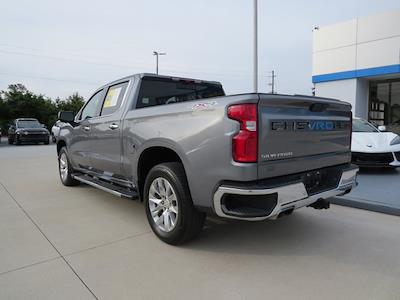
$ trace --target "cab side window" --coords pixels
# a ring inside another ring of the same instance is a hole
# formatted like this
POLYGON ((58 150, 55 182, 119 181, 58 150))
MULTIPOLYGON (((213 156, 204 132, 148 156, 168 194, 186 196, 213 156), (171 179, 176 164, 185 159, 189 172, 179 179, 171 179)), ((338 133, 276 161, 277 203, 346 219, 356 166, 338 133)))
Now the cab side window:
POLYGON ((103 97, 103 90, 102 90, 98 92, 89 99, 86 105, 82 111, 80 118, 80 120, 84 120, 90 118, 95 117, 97 116, 99 104, 100 104, 103 97))
POLYGON ((117 84, 113 86, 110 86, 108 90, 103 104, 102 107, 100 115, 102 116, 111 114, 118 110, 121 107, 124 96, 127 88, 128 82, 124 82, 124 83, 117 84))

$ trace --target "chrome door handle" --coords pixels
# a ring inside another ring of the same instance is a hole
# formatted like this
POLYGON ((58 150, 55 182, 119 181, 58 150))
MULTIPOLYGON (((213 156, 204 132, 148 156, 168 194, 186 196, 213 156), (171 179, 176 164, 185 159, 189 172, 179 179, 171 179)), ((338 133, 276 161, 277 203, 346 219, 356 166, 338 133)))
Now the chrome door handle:
POLYGON ((109 125, 109 128, 113 130, 118 129, 119 128, 118 124, 113 123, 109 125))
POLYGON ((83 129, 85 131, 90 131, 90 126, 84 126, 83 129))

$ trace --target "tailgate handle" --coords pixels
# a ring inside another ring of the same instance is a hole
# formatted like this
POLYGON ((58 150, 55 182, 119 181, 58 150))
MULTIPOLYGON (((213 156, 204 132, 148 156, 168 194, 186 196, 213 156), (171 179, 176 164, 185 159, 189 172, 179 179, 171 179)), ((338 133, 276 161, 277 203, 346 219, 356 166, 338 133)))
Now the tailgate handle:
POLYGON ((326 110, 329 106, 329 104, 323 103, 314 103, 309 106, 309 110, 312 112, 322 112, 326 110))

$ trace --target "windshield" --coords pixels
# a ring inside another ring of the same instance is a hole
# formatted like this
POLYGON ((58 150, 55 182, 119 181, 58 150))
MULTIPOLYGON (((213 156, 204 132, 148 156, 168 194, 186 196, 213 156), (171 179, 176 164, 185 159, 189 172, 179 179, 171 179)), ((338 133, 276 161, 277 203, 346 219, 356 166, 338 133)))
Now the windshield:
POLYGON ((21 120, 17 122, 17 128, 42 128, 42 125, 36 120, 21 120))
POLYGON ((379 132, 372 124, 364 120, 360 119, 354 119, 352 123, 352 131, 355 132, 379 132))

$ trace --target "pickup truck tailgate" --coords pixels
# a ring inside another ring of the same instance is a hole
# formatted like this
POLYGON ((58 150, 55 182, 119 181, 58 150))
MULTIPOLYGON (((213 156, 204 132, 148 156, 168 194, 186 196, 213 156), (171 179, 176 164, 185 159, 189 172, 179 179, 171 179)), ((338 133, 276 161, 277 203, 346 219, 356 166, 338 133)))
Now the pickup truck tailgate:
POLYGON ((296 173, 350 162, 351 158, 350 150, 351 128, 351 105, 338 100, 303 96, 292 96, 260 94, 258 108, 259 120, 258 129, 259 133, 258 154, 258 175, 260 179, 296 173))

